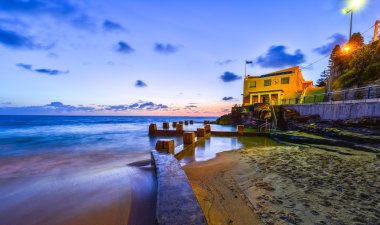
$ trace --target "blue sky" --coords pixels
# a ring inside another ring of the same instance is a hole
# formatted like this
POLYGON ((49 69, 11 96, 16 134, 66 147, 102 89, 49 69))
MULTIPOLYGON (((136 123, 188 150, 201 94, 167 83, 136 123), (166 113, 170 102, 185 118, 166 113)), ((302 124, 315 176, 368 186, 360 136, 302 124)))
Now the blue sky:
MULTIPOLYGON (((233 105, 241 103, 244 69, 244 60, 251 60, 255 63, 247 68, 248 74, 257 75, 296 65, 305 67, 327 54, 335 43, 343 43, 347 38, 349 30, 349 17, 340 12, 350 2, 343 0, 268 0, 264 1, 218 0, 207 1, 199 0, 106 0, 89 1, 84 0, 0 0, 0 114, 119 115, 222 115, 233 105)), ((354 32, 363 32, 373 25, 379 16, 380 1, 367 0, 366 4, 354 14, 354 32)), ((306 79, 317 80, 321 72, 327 65, 327 58, 302 71, 306 79)), ((369 30, 364 36, 366 41, 370 40, 373 30, 369 30)))

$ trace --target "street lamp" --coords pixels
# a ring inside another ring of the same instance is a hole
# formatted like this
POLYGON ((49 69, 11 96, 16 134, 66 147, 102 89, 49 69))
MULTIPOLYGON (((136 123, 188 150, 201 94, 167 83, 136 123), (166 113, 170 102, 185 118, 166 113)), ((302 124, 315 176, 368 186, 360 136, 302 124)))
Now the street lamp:
POLYGON ((350 8, 346 9, 348 8, 343 9, 343 13, 346 14, 350 13, 351 14, 350 23, 350 33, 349 38, 351 39, 352 34, 352 30, 353 14, 354 10, 355 10, 360 7, 360 6, 364 4, 364 0, 351 0, 351 2, 349 6, 350 8))

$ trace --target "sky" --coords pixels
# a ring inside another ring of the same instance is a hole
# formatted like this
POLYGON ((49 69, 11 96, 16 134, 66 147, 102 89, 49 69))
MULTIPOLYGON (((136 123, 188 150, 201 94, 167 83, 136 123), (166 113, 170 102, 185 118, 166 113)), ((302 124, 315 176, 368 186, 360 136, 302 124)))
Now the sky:
MULTIPOLYGON (((0 0, 0 115, 155 115, 218 116, 229 112, 232 105, 242 103, 244 68, 245 60, 253 61, 252 65, 247 65, 247 74, 259 75, 293 66, 300 66, 305 79, 316 81, 328 64, 328 55, 335 44, 344 44, 349 34, 349 16, 342 13, 342 9, 350 4, 350 0, 270 0, 262 1, 228 0, 90 0, 0 0)), ((372 39, 373 29, 368 30, 380 16, 380 0, 366 0, 365 4, 354 12, 353 32, 363 32, 366 43, 372 39)))

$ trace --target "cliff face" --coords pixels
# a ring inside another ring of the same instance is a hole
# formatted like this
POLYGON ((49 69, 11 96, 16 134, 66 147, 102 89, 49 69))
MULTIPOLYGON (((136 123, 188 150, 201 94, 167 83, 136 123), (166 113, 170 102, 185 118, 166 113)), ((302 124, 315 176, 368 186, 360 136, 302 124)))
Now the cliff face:
MULTIPOLYGON (((261 125, 267 122, 269 123, 273 120, 273 116, 272 107, 267 104, 259 103, 252 106, 240 107, 236 107, 232 108, 232 110, 230 114, 222 116, 216 120, 216 124, 227 125, 243 125, 248 128, 257 128, 261 125)), ((278 111, 278 106, 277 108, 273 111, 278 111)))

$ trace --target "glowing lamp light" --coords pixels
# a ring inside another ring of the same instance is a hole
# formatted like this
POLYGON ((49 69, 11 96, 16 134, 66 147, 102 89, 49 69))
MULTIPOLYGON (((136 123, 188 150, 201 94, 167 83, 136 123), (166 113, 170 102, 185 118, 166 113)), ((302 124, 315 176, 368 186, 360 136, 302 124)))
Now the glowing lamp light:
POLYGON ((349 10, 345 8, 345 9, 342 10, 343 14, 348 14, 349 12, 349 10))
POLYGON ((346 52, 346 53, 350 51, 351 47, 350 49, 350 46, 345 46, 344 48, 344 52, 346 52))
POLYGON ((357 8, 363 5, 364 4, 364 0, 352 0, 350 6, 352 8, 357 8))

